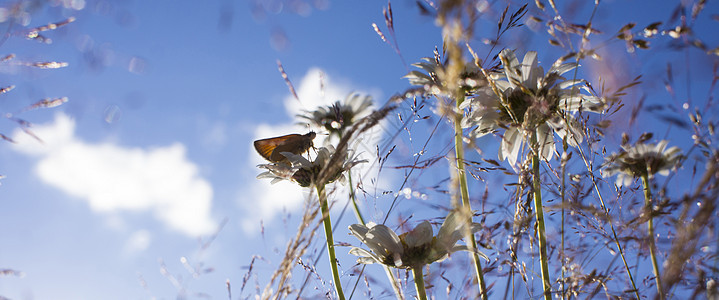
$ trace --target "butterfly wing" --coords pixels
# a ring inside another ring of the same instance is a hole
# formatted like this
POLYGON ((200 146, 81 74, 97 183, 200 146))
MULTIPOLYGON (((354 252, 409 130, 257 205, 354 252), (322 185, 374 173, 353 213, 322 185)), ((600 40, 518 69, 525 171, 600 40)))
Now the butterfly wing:
POLYGON ((255 148, 260 155, 271 162, 280 162, 286 160, 285 156, 280 153, 285 152, 289 152, 295 154, 300 154, 306 152, 313 145, 312 141, 316 135, 313 131, 304 135, 296 134, 292 134, 265 139, 257 140, 254 143, 255 148))
POLYGON ((278 146, 283 145, 286 141, 295 137, 300 137, 303 135, 295 134, 291 134, 287 135, 259 140, 254 141, 254 145, 256 150, 261 156, 269 161, 273 162, 277 162, 283 160, 284 156, 278 159, 276 155, 273 158, 273 153, 278 146))

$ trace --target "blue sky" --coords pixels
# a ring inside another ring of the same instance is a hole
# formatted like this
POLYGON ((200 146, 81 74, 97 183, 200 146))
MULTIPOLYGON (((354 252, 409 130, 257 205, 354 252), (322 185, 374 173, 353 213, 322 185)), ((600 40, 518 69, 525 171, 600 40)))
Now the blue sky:
MULTIPOLYGON (((294 121, 295 113, 344 98, 350 92, 366 93, 380 103, 409 86, 404 78, 409 64, 431 55, 435 46, 441 46, 441 32, 429 17, 419 15, 412 1, 393 1, 397 38, 406 63, 371 29, 374 22, 387 34, 382 13, 385 1, 316 1, 317 6, 294 13, 288 6, 292 1, 266 1, 259 9, 244 1, 62 1, 84 7, 47 6, 31 12, 27 26, 33 27, 75 16, 76 22, 45 34, 54 41, 49 45, 13 36, 0 46, 0 55, 16 53, 15 61, 65 61, 70 66, 54 70, 40 70, 9 63, 0 66, 1 85, 15 84, 15 90, 0 96, 0 111, 12 113, 44 97, 69 97, 69 103, 54 109, 25 112, 18 116, 34 123, 33 132, 43 140, 42 144, 20 131, 7 119, 0 126, 0 132, 13 137, 18 143, 0 145, 0 174, 7 176, 0 187, 0 267, 21 271, 23 276, 0 276, 0 295, 13 299, 111 299, 172 298, 185 292, 194 299, 200 292, 214 298, 226 297, 225 280, 231 280, 235 297, 252 255, 263 255, 255 270, 264 277, 275 268, 288 236, 293 236, 304 196, 298 188, 284 182, 273 186, 254 177, 261 171, 254 166, 263 162, 250 145, 253 139, 308 130, 294 121), (276 67, 280 60, 298 92, 300 102, 291 96, 276 67), (220 232, 208 247, 202 247, 222 226, 220 232), (324 79, 324 89, 320 88, 319 77, 324 79), (212 272, 194 271, 212 267, 212 272)), ((642 71, 650 88, 663 88, 659 81, 666 65, 653 63, 666 60, 666 52, 653 57, 651 53, 613 58, 608 51, 604 64, 587 65, 587 80, 596 80, 599 72, 613 71, 603 79, 625 80, 642 71)), ((622 26, 611 19, 630 16, 632 10, 615 11, 616 1, 609 1, 598 13, 597 26, 613 31, 622 26)), ((672 2, 645 8, 633 0, 629 7, 647 12, 633 17, 641 26, 650 21, 667 19, 672 2)), ((711 69, 699 62, 689 62, 697 65, 696 91, 705 91, 711 69)), ((543 36, 517 47, 520 52, 547 46, 543 36)), ((241 296, 252 295, 256 279, 263 288, 267 277, 254 278, 241 296)), ((393 190, 398 184, 385 175, 379 189, 393 190)), ((378 209, 369 204, 371 218, 384 219, 382 203, 378 209)), ((491 16, 479 21, 486 33, 494 30, 491 16)), ((346 270, 350 268, 354 260, 340 247, 346 270)), ((403 143, 408 154, 420 148, 408 139, 403 143)), ((557 58, 556 52, 539 56, 547 65, 557 58)), ((511 41, 532 37, 528 28, 511 41)), ((583 7, 576 20, 585 20, 588 7, 583 7)), ((495 159, 496 148, 489 147, 487 155, 495 159)), ((339 241, 355 243, 354 239, 340 235, 339 241)), ((394 128, 388 125, 376 132, 393 132, 394 128)), ((659 104, 683 101, 661 98, 659 104)), ((715 4, 707 10, 717 12, 715 4)), ((615 43, 611 49, 624 47, 615 43)))
MULTIPOLYGON (((17 145, 5 144, 0 151, 3 161, 2 212, 0 266, 22 272, 22 277, 5 276, 0 283, 1 294, 12 299, 36 298, 85 299, 172 298, 184 289, 224 298, 226 279, 239 282, 252 255, 268 253, 268 261, 258 267, 271 271, 277 261, 271 252, 285 243, 288 224, 278 224, 284 209, 295 214, 303 198, 298 188, 280 183, 274 186, 254 178, 261 171, 253 166, 263 161, 250 146, 255 138, 307 130, 294 124, 293 116, 300 110, 335 101, 354 91, 365 91, 380 99, 388 94, 383 88, 403 84, 404 66, 369 27, 372 21, 382 21, 380 5, 331 5, 323 10, 313 8, 306 17, 284 12, 255 18, 247 3, 211 2, 204 4, 171 1, 87 2, 83 10, 50 6, 34 12, 28 26, 37 26, 75 16, 77 21, 48 35, 54 42, 48 45, 11 37, 2 49, 17 55, 17 60, 53 60, 69 62, 69 67, 55 70, 11 69, 1 76, 17 86, 3 101, 3 110, 14 111, 40 98, 66 96, 71 101, 58 109, 28 112, 21 116, 35 123, 33 130, 44 142, 40 144, 5 121, 3 132, 16 138, 17 145), (276 67, 280 58, 302 98, 301 103, 291 97, 276 67), (180 260, 184 256, 194 268, 201 262, 216 269, 195 280, 180 260), (271 45, 271 32, 284 29, 290 43, 284 49, 271 45), (229 8, 232 12, 231 28, 220 28, 217 17, 229 8), (228 222, 208 249, 201 250, 201 243, 218 230, 224 219, 228 222), (325 98, 319 97, 319 72, 325 73, 325 98), (173 286, 171 275, 186 278, 173 286), (162 259, 170 275, 161 274, 162 259), (260 219, 267 233, 260 237, 260 219)), ((422 26, 437 33, 430 20, 412 16, 422 26)))

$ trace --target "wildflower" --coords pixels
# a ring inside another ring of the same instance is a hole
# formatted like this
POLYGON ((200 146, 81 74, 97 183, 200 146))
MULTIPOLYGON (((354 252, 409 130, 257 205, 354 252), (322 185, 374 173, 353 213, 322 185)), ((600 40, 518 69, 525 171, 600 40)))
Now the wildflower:
POLYGON ((362 118, 370 114, 369 108, 372 106, 372 98, 369 96, 362 96, 356 93, 352 93, 347 96, 343 102, 337 101, 333 105, 320 107, 313 111, 304 111, 304 114, 298 115, 298 117, 305 119, 312 125, 323 128, 329 132, 340 137, 345 130, 353 125, 362 118))
POLYGON ((285 161, 268 164, 262 164, 257 166, 268 170, 256 176, 258 179, 263 178, 271 178, 273 184, 280 181, 285 180, 293 181, 303 187, 309 187, 311 184, 322 185, 333 182, 337 180, 343 181, 345 172, 360 163, 366 162, 366 160, 359 160, 355 152, 349 153, 345 151, 344 153, 336 152, 332 146, 319 148, 317 155, 313 161, 311 161, 301 155, 285 152, 281 153, 288 159, 285 161), (330 166, 329 163, 334 155, 340 155, 342 159, 330 166))
POLYGON ((604 177, 610 177, 617 174, 616 186, 630 185, 634 178, 646 176, 651 177, 657 173, 664 176, 668 175, 670 170, 675 169, 679 163, 682 157, 681 151, 677 146, 667 148, 668 141, 663 140, 655 144, 651 144, 637 143, 633 146, 623 145, 621 151, 606 158, 605 163, 605 167, 602 172, 604 177))
MULTIPOLYGON (((470 249, 465 245, 455 245, 464 236, 466 223, 461 220, 460 215, 452 212, 447 217, 440 228, 437 236, 433 236, 432 227, 428 221, 424 221, 408 232, 398 235, 387 226, 380 224, 368 223, 367 226, 359 224, 353 224, 349 228, 352 234, 369 247, 370 251, 354 246, 349 253, 358 256, 358 263, 367 264, 378 263, 387 265, 392 267, 409 269, 444 260, 452 253, 461 250, 467 251, 470 249)), ((480 225, 472 222, 471 227, 472 234, 480 229, 480 225)), ((484 254, 480 253, 483 257, 487 258, 484 254)))
MULTIPOLYGON (((427 73, 415 70, 409 72, 409 73, 403 77, 408 79, 410 84, 424 87, 425 91, 430 94, 437 95, 445 93, 452 93, 446 89, 450 86, 446 79, 450 76, 446 66, 440 62, 439 56, 436 52, 434 58, 424 57, 422 62, 411 64, 427 73)), ((467 62, 464 66, 459 75, 457 84, 461 90, 468 91, 472 91, 483 85, 486 85, 486 80, 480 69, 472 62, 467 62)))
POLYGON ((572 113, 577 111, 602 112, 603 106, 597 97, 580 93, 582 89, 589 92, 586 86, 577 87, 584 80, 565 80, 561 75, 577 67, 577 63, 567 63, 555 62, 546 74, 537 61, 537 52, 531 51, 526 54, 521 64, 512 50, 503 50, 500 55, 504 69, 504 74, 495 73, 490 76, 490 88, 482 88, 463 108, 471 107, 471 113, 463 121, 463 128, 474 128, 469 137, 478 138, 505 128, 500 149, 499 158, 508 161, 512 166, 516 166, 517 158, 525 138, 534 135, 538 144, 533 146, 538 147, 540 158, 550 160, 554 153, 554 132, 561 138, 566 138, 570 146, 576 146, 584 140, 581 126, 572 113))

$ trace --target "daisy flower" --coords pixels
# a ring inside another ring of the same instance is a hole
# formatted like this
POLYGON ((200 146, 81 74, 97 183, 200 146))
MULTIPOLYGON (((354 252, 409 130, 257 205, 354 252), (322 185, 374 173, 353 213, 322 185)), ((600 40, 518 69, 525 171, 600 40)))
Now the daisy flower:
POLYGON ((303 187, 308 187, 313 184, 320 185, 324 185, 338 180, 344 182, 344 173, 356 165, 360 163, 366 162, 366 160, 359 160, 354 151, 342 153, 337 153, 332 146, 318 148, 317 155, 313 161, 311 161, 301 155, 285 152, 281 153, 289 160, 276 163, 258 165, 257 167, 268 170, 256 176, 258 179, 265 178, 271 179, 273 184, 280 181, 285 180, 293 181, 303 187), (328 165, 333 155, 340 155, 344 157, 332 166, 328 165), (326 167, 325 175, 323 175, 323 171, 326 167), (321 175, 326 178, 320 178, 321 175))
POLYGON ((304 119, 312 125, 325 129, 331 134, 341 137, 342 133, 353 125, 359 120, 367 116, 371 113, 372 102, 372 98, 368 95, 363 96, 357 93, 351 93, 342 102, 338 101, 329 106, 322 106, 312 111, 307 111, 297 116, 304 119))
POLYGON ((655 174, 666 176, 677 167, 682 158, 681 150, 677 146, 667 148, 668 141, 663 140, 655 144, 636 143, 635 146, 623 145, 622 150, 618 153, 613 154, 606 158, 605 162, 605 166, 602 172, 604 177, 609 177, 617 175, 616 186, 630 185, 635 178, 646 176, 651 177, 655 174))
MULTIPOLYGON (((368 223, 367 225, 355 224, 349 227, 350 232, 371 250, 353 247, 349 253, 358 256, 358 263, 367 264, 378 263, 393 267, 409 269, 444 260, 452 253, 461 250, 470 251, 466 245, 455 244, 464 236, 467 224, 460 219, 459 214, 452 212, 446 218, 439 230, 438 234, 434 237, 432 226, 428 221, 424 221, 408 232, 398 235, 390 228, 381 224, 368 223)), ((472 222, 470 229, 473 234, 481 228, 479 224, 472 222)), ((486 259, 486 255, 478 253, 486 259)))
POLYGON ((477 91, 475 96, 462 107, 471 108, 471 112, 463 121, 463 128, 473 128, 470 137, 477 138, 504 129, 499 156, 501 160, 507 160, 514 168, 517 164, 517 158, 522 148, 522 144, 534 135, 538 144, 539 154, 542 159, 549 160, 553 157, 555 146, 554 134, 567 139, 570 146, 576 146, 583 141, 584 136, 581 125, 574 116, 575 112, 590 112, 601 113, 604 107, 598 97, 580 93, 583 91, 590 92, 586 86, 578 87, 584 80, 566 80, 561 75, 577 67, 576 63, 555 62, 546 74, 543 68, 538 66, 537 55, 535 51, 528 52, 520 63, 513 51, 506 49, 499 54, 504 68, 504 74, 494 73, 490 75, 489 87, 477 91))
MULTIPOLYGON (((451 95, 452 91, 447 91, 448 85, 447 78, 449 74, 445 64, 440 63, 439 55, 435 52, 435 58, 423 57, 422 62, 416 63, 411 65, 423 71, 413 70, 403 77, 408 79, 409 83, 413 85, 422 86, 427 93, 435 95, 447 94, 451 95)), ((486 80, 480 69, 472 62, 467 62, 461 71, 457 83, 459 88, 466 91, 472 91, 483 85, 486 85, 486 80)))

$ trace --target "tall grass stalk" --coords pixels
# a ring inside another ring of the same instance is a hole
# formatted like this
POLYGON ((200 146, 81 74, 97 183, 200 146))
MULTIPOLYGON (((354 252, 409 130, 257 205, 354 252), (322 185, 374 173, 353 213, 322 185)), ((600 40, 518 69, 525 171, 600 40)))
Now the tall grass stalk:
POLYGON ((644 187, 645 209, 648 213, 647 230, 648 230, 650 253, 652 263, 653 271, 655 277, 657 290, 659 299, 663 300, 665 295, 662 286, 656 252, 657 252, 655 240, 654 228, 653 223, 653 206, 651 196, 650 184, 648 174, 641 175, 644 187))
MULTIPOLYGON (((471 205, 469 201, 468 187, 467 182, 464 165, 464 148, 461 121, 463 116, 459 107, 464 100, 465 100, 464 91, 460 89, 457 96, 456 103, 458 113, 455 117, 454 123, 455 135, 455 146, 456 164, 458 172, 460 185, 460 190, 462 201, 462 205, 468 209, 471 213, 471 205)), ((470 233, 467 238, 474 266, 479 288, 480 295, 483 300, 488 299, 486 288, 486 283, 484 279, 480 258, 477 252, 476 240, 474 234, 470 233)), ((472 224, 472 216, 470 213, 468 221, 466 220, 467 224, 472 224)))
POLYGON ((561 268, 561 276, 560 287, 561 299, 565 299, 565 272, 566 268, 565 263, 566 262, 565 255, 565 218, 566 196, 566 167, 569 157, 567 155, 568 144, 565 137, 562 144, 563 146, 563 150, 561 158, 561 184, 560 188, 561 206, 561 226, 560 230, 561 240, 560 252, 561 268))
POLYGON ((331 222, 328 203, 324 188, 324 185, 316 185, 316 188, 320 204, 323 220, 324 229, 326 237, 329 260, 333 277, 334 285, 337 292, 338 299, 343 300, 345 299, 342 288, 339 275, 335 252, 331 222))
POLYGON ((543 287, 543 295, 546 300, 551 300, 551 283, 549 278, 548 261, 546 246, 545 221, 544 219, 541 192, 540 167, 539 149, 537 141, 536 133, 533 133, 531 137, 531 144, 533 148, 532 160, 533 174, 533 183, 534 201, 537 226, 537 231, 539 242, 541 271, 543 287))
POLYGON ((348 171, 347 173, 349 189, 349 195, 355 215, 357 219, 362 225, 366 225, 366 223, 361 213, 357 204, 353 185, 351 171, 348 171))

